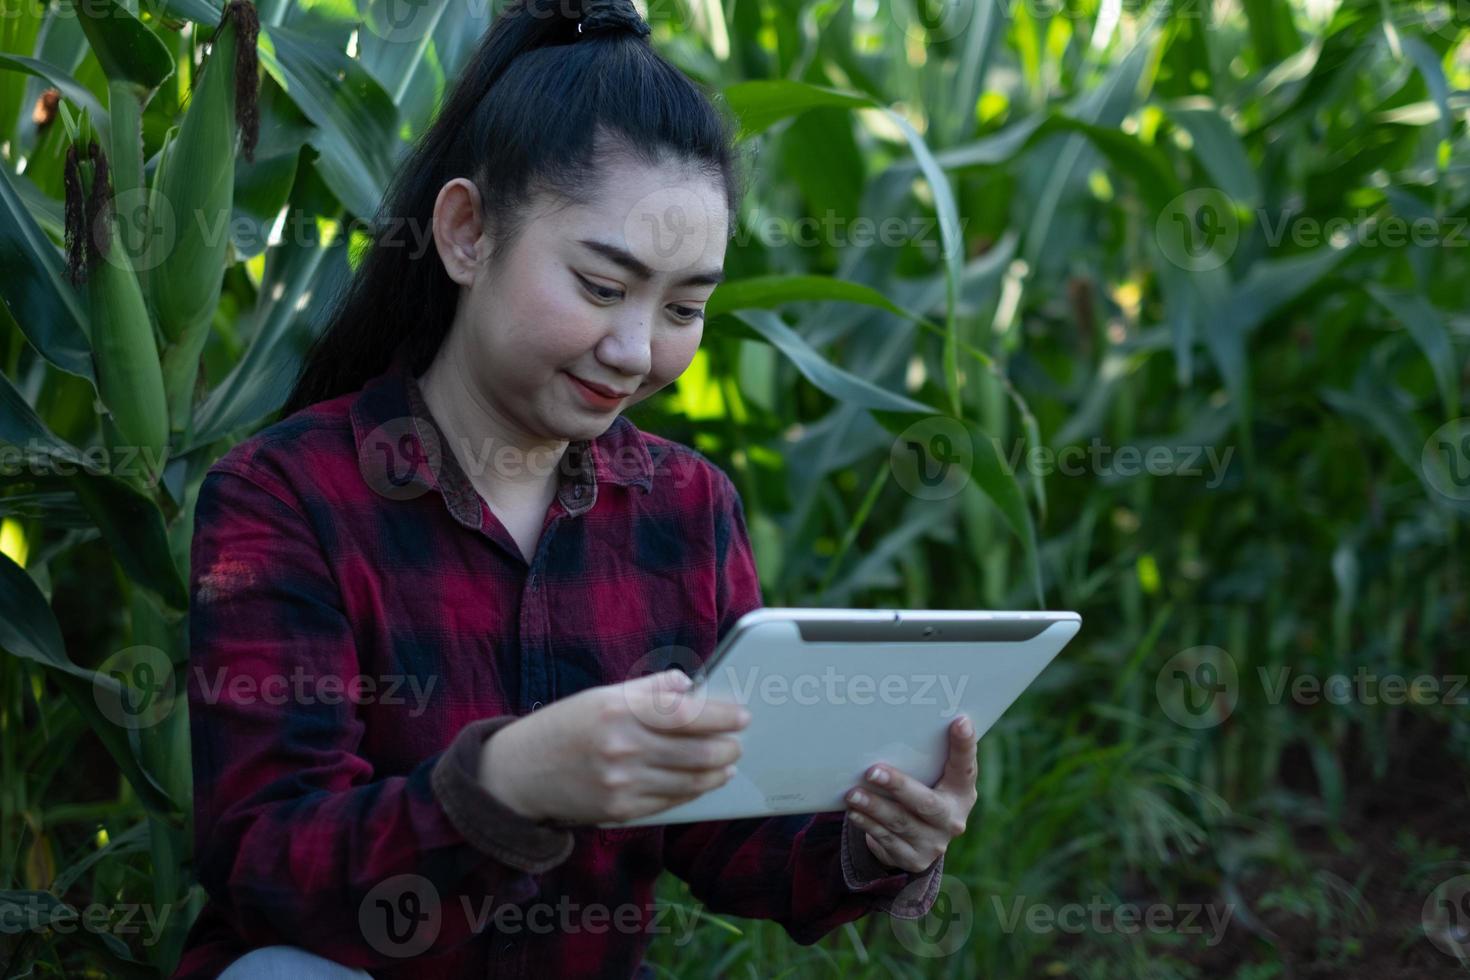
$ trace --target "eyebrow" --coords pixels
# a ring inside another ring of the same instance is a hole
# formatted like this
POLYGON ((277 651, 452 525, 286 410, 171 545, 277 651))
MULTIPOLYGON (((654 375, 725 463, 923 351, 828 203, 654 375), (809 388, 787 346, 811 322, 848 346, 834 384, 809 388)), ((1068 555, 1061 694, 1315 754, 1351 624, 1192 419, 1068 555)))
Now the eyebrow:
MULTIPOLYGON (((653 278, 654 270, 622 247, 609 243, 591 239, 579 239, 578 243, 610 260, 641 280, 647 282, 653 278)), ((676 286, 717 285, 726 279, 724 271, 717 268, 697 272, 684 277, 675 283, 676 286)))

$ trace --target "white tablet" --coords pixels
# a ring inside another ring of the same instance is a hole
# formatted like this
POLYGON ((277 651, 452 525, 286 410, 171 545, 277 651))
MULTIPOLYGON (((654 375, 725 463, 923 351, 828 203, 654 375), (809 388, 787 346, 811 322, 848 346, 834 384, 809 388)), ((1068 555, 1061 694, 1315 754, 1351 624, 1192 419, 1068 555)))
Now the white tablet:
POLYGON ((947 725, 958 714, 967 714, 981 737, 1081 628, 1077 612, 1034 612, 764 608, 747 613, 731 628, 707 662, 691 675, 708 698, 742 703, 752 714, 749 724, 737 735, 743 748, 733 780, 695 799, 631 821, 597 824, 620 827, 845 810, 844 793, 861 782, 867 766, 882 761, 933 786, 941 776, 948 752, 947 725))

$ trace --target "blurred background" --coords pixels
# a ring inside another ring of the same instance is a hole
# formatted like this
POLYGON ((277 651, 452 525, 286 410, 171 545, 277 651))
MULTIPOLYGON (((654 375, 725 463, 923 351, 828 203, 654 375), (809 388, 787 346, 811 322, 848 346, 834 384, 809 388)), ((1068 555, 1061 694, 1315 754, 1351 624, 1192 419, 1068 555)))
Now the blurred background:
MULTIPOLYGON (((768 605, 1078 610, 1083 631, 980 744, 980 799, 930 917, 912 924, 872 915, 803 948, 774 925, 700 913, 681 882, 665 877, 659 895, 692 922, 655 938, 651 959, 669 976, 1425 977, 1462 975, 1470 958, 1470 407, 1470 9, 1464 0, 1179 0, 649 0, 653 43, 736 114, 751 181, 698 357, 677 384, 629 413, 642 428, 696 447, 729 471, 741 491, 768 605)), ((223 9, 215 0, 0 0, 0 691, 0 964, 6 976, 166 976, 203 897, 190 868, 188 718, 183 696, 191 503, 206 468, 232 445, 272 421, 406 145, 425 125, 499 5, 368 0, 260 0, 259 138, 248 154, 233 128, 235 37, 210 46, 223 9), (92 208, 96 141, 108 158, 116 211, 114 252, 81 284, 67 273, 67 183, 92 208), (195 242, 164 213, 172 206, 227 208, 229 234, 195 242)))

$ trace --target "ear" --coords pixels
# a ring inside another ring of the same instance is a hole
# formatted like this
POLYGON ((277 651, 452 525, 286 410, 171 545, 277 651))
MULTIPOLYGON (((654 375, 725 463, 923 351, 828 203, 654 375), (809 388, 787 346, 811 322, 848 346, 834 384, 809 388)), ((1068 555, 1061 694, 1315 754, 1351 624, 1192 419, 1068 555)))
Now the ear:
POLYGON ((433 214, 433 233, 436 249, 447 273, 452 280, 465 287, 471 287, 480 273, 481 245, 483 234, 480 205, 481 200, 478 188, 466 178, 460 177, 448 181, 441 188, 435 202, 433 214))

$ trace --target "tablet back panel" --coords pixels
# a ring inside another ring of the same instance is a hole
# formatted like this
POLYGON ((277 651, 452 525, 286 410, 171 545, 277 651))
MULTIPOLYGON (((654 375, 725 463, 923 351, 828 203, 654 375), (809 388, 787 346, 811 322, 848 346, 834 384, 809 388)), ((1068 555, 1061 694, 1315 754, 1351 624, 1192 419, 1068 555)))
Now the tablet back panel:
POLYGON ((861 782, 867 766, 882 761, 933 786, 942 773, 947 753, 947 726, 957 713, 969 715, 981 737, 1080 629, 1080 617, 1073 612, 991 613, 951 611, 782 609, 766 607, 743 616, 697 676, 709 698, 734 701, 750 709, 752 722, 736 736, 743 743, 737 773, 729 783, 686 803, 631 821, 599 824, 620 827, 845 810, 844 793, 861 782))

